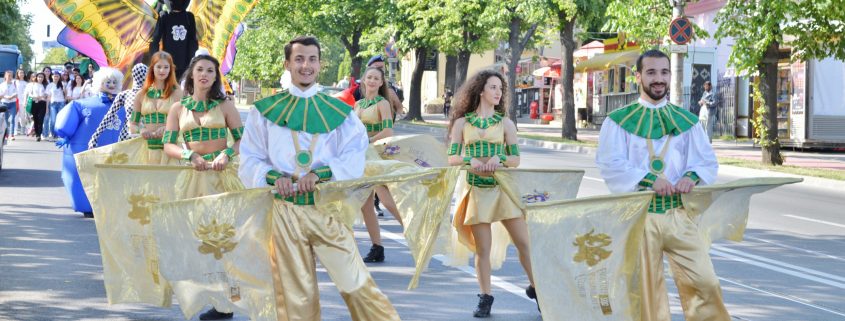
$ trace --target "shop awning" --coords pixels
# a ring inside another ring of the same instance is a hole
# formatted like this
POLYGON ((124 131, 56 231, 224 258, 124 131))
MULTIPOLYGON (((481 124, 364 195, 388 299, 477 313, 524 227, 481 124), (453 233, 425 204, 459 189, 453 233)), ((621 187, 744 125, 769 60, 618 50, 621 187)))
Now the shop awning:
POLYGON ((575 68, 575 72, 581 72, 599 70, 604 70, 611 66, 624 63, 635 59, 640 55, 639 50, 627 50, 625 51, 615 52, 597 55, 587 60, 577 64, 575 68))

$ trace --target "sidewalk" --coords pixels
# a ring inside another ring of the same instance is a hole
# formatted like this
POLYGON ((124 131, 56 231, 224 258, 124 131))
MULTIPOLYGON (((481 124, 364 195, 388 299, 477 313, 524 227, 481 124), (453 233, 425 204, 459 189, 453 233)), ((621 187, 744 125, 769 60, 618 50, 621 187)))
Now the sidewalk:
MULTIPOLYGON (((823 152, 803 152, 784 149, 782 153, 785 158, 784 165, 808 168, 838 170, 845 170, 845 153, 823 152)), ((714 140, 712 146, 718 157, 727 157, 751 161, 759 161, 761 157, 760 147, 754 147, 751 141, 734 141, 714 140)), ((539 121, 524 117, 518 119, 517 125, 519 133, 532 135, 553 137, 560 138, 561 124, 558 120, 547 125, 539 124, 539 121)), ((580 141, 596 143, 600 132, 596 129, 578 129, 577 136, 580 141)), ((423 118, 427 123, 446 125, 447 121, 443 114, 423 114, 423 118)), ((588 153, 594 153, 594 147, 580 147, 588 153)))

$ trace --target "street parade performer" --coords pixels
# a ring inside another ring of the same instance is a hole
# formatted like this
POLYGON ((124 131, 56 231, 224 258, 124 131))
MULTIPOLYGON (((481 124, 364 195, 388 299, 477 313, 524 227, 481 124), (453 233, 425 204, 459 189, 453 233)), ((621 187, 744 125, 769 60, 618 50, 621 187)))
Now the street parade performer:
MULTIPOLYGON (((356 114, 361 120, 366 128, 368 137, 371 144, 382 139, 393 137, 393 111, 389 102, 385 99, 389 90, 382 69, 370 67, 365 70, 362 83, 364 95, 355 105, 356 114)), ((362 208, 363 219, 373 245, 363 261, 368 263, 375 262, 383 262, 385 258, 384 249, 382 245, 379 223, 373 203, 374 195, 370 196, 362 208)), ((388 189, 383 186, 377 186, 375 192, 388 210, 402 226, 403 222, 395 202, 388 189)), ((379 159, 381 157, 372 157, 379 159)))
POLYGON ((351 228, 333 217, 332 213, 321 212, 316 209, 313 193, 316 184, 333 180, 347 180, 360 178, 363 174, 368 143, 364 126, 348 105, 339 100, 318 92, 316 79, 320 71, 320 45, 315 37, 297 37, 285 46, 285 68, 291 72, 293 86, 288 90, 256 102, 248 117, 242 144, 239 176, 247 187, 275 186, 278 198, 274 203, 276 213, 272 217, 274 229, 271 253, 278 312, 295 320, 320 320, 319 294, 314 260, 316 255, 328 272, 346 302, 353 320, 399 320, 399 316, 387 298, 376 286, 358 252, 351 228))
POLYGON ((178 86, 175 74, 175 66, 170 54, 162 50, 152 55, 150 70, 147 74, 146 81, 133 102, 133 111, 130 122, 130 134, 139 134, 147 141, 148 157, 147 164, 153 165, 174 164, 179 158, 172 160, 163 153, 162 137, 164 133, 169 110, 173 104, 179 102, 183 96, 183 92, 178 86), (142 122, 143 126, 138 128, 142 122))
MULTIPOLYGON (((83 188, 74 158, 74 154, 88 150, 89 140, 106 113, 112 105, 115 96, 121 89, 123 76, 118 70, 111 68, 103 68, 94 74, 93 83, 97 94, 87 98, 72 101, 60 111, 57 117, 55 130, 60 139, 57 145, 63 148, 63 161, 62 180, 71 197, 74 210, 82 213, 86 218, 93 218, 93 210, 83 188)), ((104 145, 112 144, 117 141, 117 134, 100 137, 98 143, 104 145)))
POLYGON ((691 321, 704 320, 731 320, 723 303, 721 289, 709 255, 709 242, 701 238, 698 225, 685 205, 681 196, 691 192, 696 185, 713 184, 716 180, 718 164, 707 136, 695 115, 680 107, 668 103, 666 98, 670 76, 670 59, 659 50, 648 50, 637 59, 635 75, 641 89, 640 98, 637 102, 610 113, 604 122, 600 134, 596 162, 611 192, 620 193, 641 190, 652 190, 656 193, 649 206, 640 258, 642 267, 642 320, 670 320, 669 303, 664 279, 663 252, 667 253, 686 319, 691 321))
POLYGON ((448 153, 450 165, 470 165, 467 175, 468 190, 461 198, 453 220, 453 224, 462 243, 475 253, 475 267, 480 288, 479 301, 473 316, 481 318, 489 317, 493 301, 491 285, 491 245, 496 237, 491 231, 491 223, 502 222, 519 253, 519 259, 531 283, 525 293, 531 298, 536 300, 529 253, 529 241, 527 228, 521 208, 500 189, 493 175, 497 169, 504 167, 517 167, 520 161, 515 124, 505 116, 507 103, 503 96, 507 85, 502 75, 495 71, 485 70, 474 75, 459 89, 448 129, 450 145, 448 153))
POLYGON ((140 63, 132 67, 132 75, 133 83, 132 87, 119 93, 116 97, 111 107, 106 114, 102 122, 100 123, 88 144, 89 150, 98 147, 97 141, 102 134, 106 133, 109 135, 117 134, 119 136, 118 141, 123 141, 129 139, 128 125, 127 120, 131 118, 134 103, 137 93, 141 90, 148 72, 148 67, 140 63))
POLYGON ((192 60, 187 70, 185 88, 186 96, 179 102, 173 105, 168 114, 166 127, 162 139, 167 156, 176 159, 180 159, 190 164, 198 171, 209 169, 221 171, 232 161, 238 151, 244 128, 239 114, 232 101, 219 91, 221 80, 218 61, 210 55, 199 55, 192 60), (227 147, 227 132, 231 132, 234 143, 231 147, 227 147), (176 143, 181 136, 187 148, 183 148, 176 143))

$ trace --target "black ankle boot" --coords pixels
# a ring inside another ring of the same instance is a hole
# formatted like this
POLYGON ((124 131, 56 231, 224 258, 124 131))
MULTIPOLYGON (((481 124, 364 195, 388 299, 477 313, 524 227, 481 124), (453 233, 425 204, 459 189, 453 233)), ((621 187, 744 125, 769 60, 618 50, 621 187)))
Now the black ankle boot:
POLYGON ((488 318, 490 315, 491 309, 494 299, 493 295, 483 294, 478 294, 479 300, 478 305, 474 312, 473 316, 477 318, 488 318))
POLYGON ((364 262, 369 263, 383 262, 385 258, 384 251, 384 247, 380 245, 374 244, 371 248, 368 254, 363 260, 364 262))
POLYGON ((529 285, 526 289, 525 292, 528 298, 529 297, 530 299, 534 299, 537 304, 538 311, 540 311, 539 301, 538 301, 535 288, 534 287, 529 285))
POLYGON ((233 313, 225 313, 217 311, 215 308, 211 308, 211 309, 200 315, 199 318, 201 320, 217 320, 232 319, 233 317, 233 313))

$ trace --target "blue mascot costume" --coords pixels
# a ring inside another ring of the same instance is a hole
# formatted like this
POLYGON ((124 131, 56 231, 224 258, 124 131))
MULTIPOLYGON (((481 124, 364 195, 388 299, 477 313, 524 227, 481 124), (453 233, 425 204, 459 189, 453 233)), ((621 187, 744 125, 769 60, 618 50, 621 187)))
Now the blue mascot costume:
MULTIPOLYGON (((92 218, 93 214, 90 203, 83 189, 74 158, 74 154, 88 150, 89 141, 111 106, 115 96, 122 88, 123 74, 117 70, 112 68, 102 68, 94 74, 93 87, 97 92, 93 96, 78 100, 72 101, 68 104, 58 113, 55 130, 60 139, 56 145, 63 148, 63 159, 62 180, 71 197, 74 210, 83 213, 85 217, 92 218)), ((110 135, 100 135, 97 146, 104 146, 118 141, 118 133, 110 135)))

